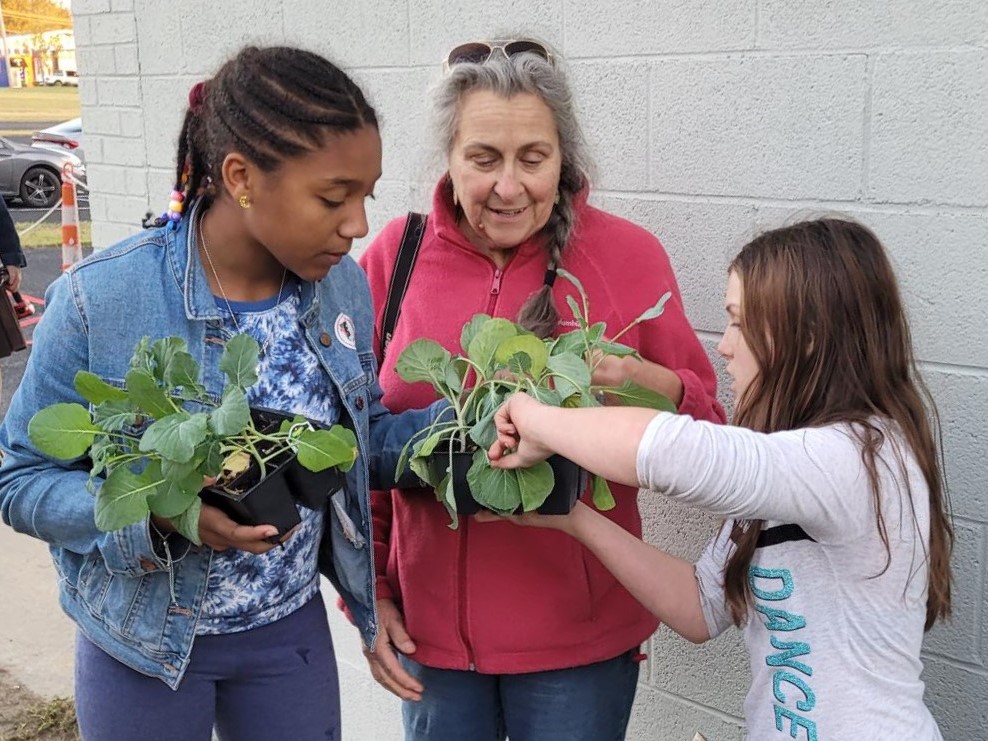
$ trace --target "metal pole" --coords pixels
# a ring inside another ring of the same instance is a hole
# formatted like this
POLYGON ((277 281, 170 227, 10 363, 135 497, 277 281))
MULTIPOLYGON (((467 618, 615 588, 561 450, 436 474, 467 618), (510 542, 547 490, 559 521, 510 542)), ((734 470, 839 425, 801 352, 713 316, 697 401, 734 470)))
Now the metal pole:
POLYGON ((7 78, 9 87, 13 87, 12 73, 10 64, 9 51, 5 26, 3 18, 2 0, 0 0, 0 42, 2 42, 2 49, 5 71, 7 78))

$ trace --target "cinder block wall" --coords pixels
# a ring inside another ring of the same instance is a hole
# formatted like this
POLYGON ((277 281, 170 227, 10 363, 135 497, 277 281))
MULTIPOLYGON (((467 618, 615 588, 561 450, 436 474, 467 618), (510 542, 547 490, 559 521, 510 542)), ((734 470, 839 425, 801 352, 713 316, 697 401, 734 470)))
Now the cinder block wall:
MULTIPOLYGON (((426 208, 437 171, 431 160, 426 92, 444 52, 455 43, 513 28, 545 38, 562 50, 569 63, 584 121, 599 164, 595 202, 649 228, 664 242, 678 273, 690 318, 711 351, 722 326, 722 295, 726 262, 753 232, 799 215, 838 211, 873 226, 891 251, 906 293, 923 370, 940 406, 957 536, 955 620, 929 634, 925 649, 927 698, 948 740, 988 739, 988 464, 988 189, 988 5, 982 0, 727 0, 721 2, 546 0, 500 2, 416 0, 217 2, 181 5, 129 0, 74 0, 83 114, 87 136, 94 242, 102 247, 134 231, 146 209, 162 211, 171 188, 175 140, 187 90, 244 42, 300 44, 331 57, 353 71, 382 115, 385 173, 371 210, 372 232, 408 208, 426 208)), ((741 740, 741 704, 749 670, 736 634, 698 649, 662 630, 651 640, 629 738, 678 741, 700 730, 712 741, 741 740)), ((354 631, 331 610, 342 673, 346 738, 373 741, 401 738, 398 703, 369 679, 354 631)), ((642 498, 649 539, 693 557, 715 526, 713 519, 642 498)))

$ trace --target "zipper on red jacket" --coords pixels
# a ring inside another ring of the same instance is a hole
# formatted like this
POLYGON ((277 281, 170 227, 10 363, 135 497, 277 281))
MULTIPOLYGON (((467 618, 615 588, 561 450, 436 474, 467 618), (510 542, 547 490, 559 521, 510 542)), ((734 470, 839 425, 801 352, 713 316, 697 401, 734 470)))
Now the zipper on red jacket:
POLYGON ((460 523, 459 554, 458 562, 459 590, 459 606, 458 625, 460 636, 467 654, 469 671, 476 671, 472 647, 467 634, 467 620, 468 616, 466 563, 467 549, 467 538, 469 530, 469 524, 465 516, 460 523))
POLYGON ((490 297, 486 314, 492 315, 500 293, 501 287, 501 283, 503 275, 503 271, 499 268, 495 268, 495 270, 490 290, 490 297))

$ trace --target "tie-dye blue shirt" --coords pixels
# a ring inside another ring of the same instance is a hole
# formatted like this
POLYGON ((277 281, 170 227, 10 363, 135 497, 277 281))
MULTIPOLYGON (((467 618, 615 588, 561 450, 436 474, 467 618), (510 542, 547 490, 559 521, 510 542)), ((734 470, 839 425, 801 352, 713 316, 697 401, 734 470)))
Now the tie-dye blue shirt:
MULTIPOLYGON (((318 592, 317 551, 323 528, 323 513, 299 506, 302 524, 286 544, 259 555, 233 549, 214 553, 201 615, 196 634, 224 634, 252 629, 275 621, 297 610, 318 592)), ((225 329, 232 333, 247 332, 262 346, 259 368, 260 381, 247 391, 250 405, 301 415, 323 424, 334 424, 339 418, 339 398, 331 381, 322 370, 317 355, 307 344, 298 321, 298 282, 291 279, 283 288, 284 298, 275 297, 261 302, 229 302, 236 321, 229 315, 226 301, 217 297, 217 305, 224 313, 225 329)))

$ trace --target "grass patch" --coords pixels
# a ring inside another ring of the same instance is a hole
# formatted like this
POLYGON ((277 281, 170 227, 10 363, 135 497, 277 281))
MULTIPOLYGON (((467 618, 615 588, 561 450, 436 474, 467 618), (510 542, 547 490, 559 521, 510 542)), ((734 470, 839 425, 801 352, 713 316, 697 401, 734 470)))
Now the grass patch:
POLYGON ((80 105, 78 87, 59 87, 0 88, 0 111, 3 111, 2 118, 5 122, 58 122, 80 116, 80 105))
MULTIPOLYGON (((26 234, 20 237, 22 248, 30 248, 62 246, 61 224, 49 224, 45 223, 36 227, 26 234)), ((91 234, 91 221, 82 221, 79 228, 80 234, 80 240, 83 247, 91 246, 92 241, 91 234)))
POLYGON ((80 738, 73 699, 64 697, 57 697, 50 700, 40 701, 25 708, 16 720, 16 728, 12 733, 3 737, 3 741, 36 741, 43 739, 66 741, 80 738))

